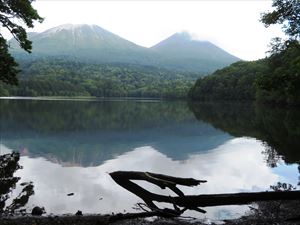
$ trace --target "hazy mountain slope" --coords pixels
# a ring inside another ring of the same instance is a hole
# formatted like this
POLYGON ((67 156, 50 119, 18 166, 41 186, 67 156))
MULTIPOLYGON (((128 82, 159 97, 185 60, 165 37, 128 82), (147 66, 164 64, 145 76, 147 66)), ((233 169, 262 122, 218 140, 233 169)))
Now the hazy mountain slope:
POLYGON ((240 60, 209 42, 194 41, 187 33, 177 33, 150 48, 146 48, 135 44, 112 33, 96 25, 80 25, 66 24, 52 28, 41 33, 28 33, 29 38, 33 43, 33 49, 30 55, 21 50, 15 41, 11 41, 12 51, 13 55, 22 63, 22 60, 35 60, 45 56, 58 57, 62 57, 76 60, 80 62, 101 63, 124 63, 154 66, 174 70, 196 72, 200 74, 206 74, 240 60))
POLYGON ((193 40, 191 36, 185 32, 177 33, 173 35, 152 47, 150 48, 162 56, 162 62, 165 66, 170 67, 176 67, 177 69, 184 70, 194 71, 211 72, 219 68, 223 67, 239 60, 240 59, 228 53, 222 49, 211 43, 207 41, 203 41, 193 40))
MULTIPOLYGON (((141 63, 149 61, 149 56, 148 49, 137 45, 114 34, 96 25, 85 25, 87 24, 80 25, 67 24, 52 28, 41 33, 30 34, 29 37, 33 44, 33 48, 32 55, 27 57, 34 57, 42 55, 45 56, 64 56, 73 57, 77 59, 101 62, 118 62, 137 63, 141 63)), ((13 41, 13 46, 14 48, 13 53, 18 55, 16 56, 24 55, 13 41)))

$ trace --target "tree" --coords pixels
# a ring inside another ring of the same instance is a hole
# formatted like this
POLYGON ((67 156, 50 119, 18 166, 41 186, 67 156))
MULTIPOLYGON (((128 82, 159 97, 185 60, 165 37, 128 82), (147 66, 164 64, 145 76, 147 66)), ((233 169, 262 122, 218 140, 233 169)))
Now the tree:
POLYGON ((261 20, 265 25, 267 27, 273 24, 282 24, 282 28, 287 37, 286 41, 277 37, 272 40, 270 54, 271 52, 268 62, 269 71, 264 75, 259 77, 256 82, 258 89, 258 96, 264 100, 292 104, 300 104, 300 29, 300 0, 274 0, 272 5, 275 9, 273 11, 262 14, 261 20))
MULTIPOLYGON (((24 23, 27 28, 34 28, 34 21, 42 22, 43 18, 39 16, 38 12, 31 6, 32 0, 0 0, 0 22, 1 26, 9 30, 12 35, 18 41, 21 48, 30 53, 32 48, 32 43, 28 40, 25 28, 18 24, 24 23)), ((18 65, 10 54, 8 50, 9 46, 5 38, 0 33, 0 81, 8 84, 12 84, 16 85, 18 83, 17 76, 18 71, 17 67, 18 65)))
POLYGON ((300 31, 300 1, 298 0, 273 0, 272 8, 273 6, 276 9, 271 12, 266 13, 262 14, 262 16, 261 21, 265 24, 266 28, 272 24, 283 24, 283 29, 286 35, 287 35, 294 39, 299 39, 300 31))
POLYGON ((274 0, 272 5, 275 9, 271 12, 263 13, 261 18, 261 22, 267 27, 273 24, 283 24, 282 28, 285 34, 289 37, 288 40, 284 41, 277 37, 272 40, 271 47, 271 53, 276 54, 284 50, 291 44, 299 43, 300 37, 300 0, 274 0))

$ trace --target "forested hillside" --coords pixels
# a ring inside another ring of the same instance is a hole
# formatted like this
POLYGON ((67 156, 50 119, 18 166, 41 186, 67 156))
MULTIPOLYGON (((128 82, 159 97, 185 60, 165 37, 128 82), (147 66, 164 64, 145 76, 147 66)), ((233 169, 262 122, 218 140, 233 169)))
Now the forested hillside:
POLYGON ((195 84, 191 89, 189 93, 190 98, 197 100, 256 100, 275 103, 286 104, 300 104, 300 45, 296 42, 291 42, 286 48, 286 49, 265 59, 251 62, 237 62, 223 69, 218 70, 211 75, 198 79, 195 84))
POLYGON ((19 86, 11 86, 0 84, 0 96, 6 96, 10 95, 15 96, 85 96, 108 97, 145 97, 168 98, 185 98, 188 91, 199 75, 195 73, 187 73, 170 71, 165 69, 161 69, 149 66, 145 66, 129 64, 92 64, 69 60, 61 58, 46 58, 38 60, 23 62, 20 66, 21 72, 19 78, 19 86))
POLYGON ((242 61, 234 63, 231 65, 215 72, 211 75, 198 79, 195 84, 191 89, 189 93, 190 98, 194 100, 203 100, 207 101, 214 100, 254 100, 256 96, 257 87, 255 82, 257 78, 265 74, 268 68, 266 60, 257 60, 259 61, 247 62, 242 61))

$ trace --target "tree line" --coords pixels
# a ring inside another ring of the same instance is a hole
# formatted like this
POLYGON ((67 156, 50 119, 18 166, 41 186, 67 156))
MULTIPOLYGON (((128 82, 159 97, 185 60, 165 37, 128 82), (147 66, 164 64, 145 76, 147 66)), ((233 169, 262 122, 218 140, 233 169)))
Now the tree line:
POLYGON ((189 93, 190 98, 194 100, 256 100, 266 102, 289 104, 300 104, 300 46, 298 42, 294 42, 289 44, 286 49, 265 59, 249 62, 240 61, 215 72, 211 75, 198 79, 195 84, 191 89, 189 93))
POLYGON ((107 97, 143 97, 166 98, 184 98, 199 75, 192 73, 186 73, 173 71, 147 66, 124 64, 94 64, 84 63, 73 60, 65 60, 61 58, 44 58, 33 61, 21 61, 20 66, 21 72, 19 78, 19 86, 13 86, 6 84, 0 82, 0 96, 6 96, 10 95, 15 96, 84 96, 107 97))

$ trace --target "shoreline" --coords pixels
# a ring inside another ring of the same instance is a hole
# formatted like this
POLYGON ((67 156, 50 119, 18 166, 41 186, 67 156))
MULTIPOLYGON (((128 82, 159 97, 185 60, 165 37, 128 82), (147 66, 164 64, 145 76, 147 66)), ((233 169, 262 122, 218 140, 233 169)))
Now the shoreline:
POLYGON ((103 97, 83 96, 78 96, 74 97, 64 96, 41 96, 37 97, 17 96, 9 96, 1 97, 0 95, 0 101, 1 99, 6 100, 53 100, 51 101, 55 100, 76 101, 121 101, 127 100, 140 101, 162 101, 167 99, 159 98, 148 98, 128 97, 103 97))
POLYGON ((59 215, 37 216, 28 215, 22 216, 12 216, 0 217, 0 225, 33 225, 31 224, 39 225, 52 225, 56 224, 73 225, 106 225, 110 224, 121 225, 121 224, 128 225, 137 225, 141 224, 146 225, 191 225, 189 224, 198 225, 206 225, 212 223, 207 223, 197 220, 189 220, 178 218, 167 218, 157 217, 153 220, 147 219, 140 217, 134 218, 130 218, 133 214, 121 214, 89 214, 81 216, 73 215, 59 215), (127 218, 128 215, 130 216, 127 218))

